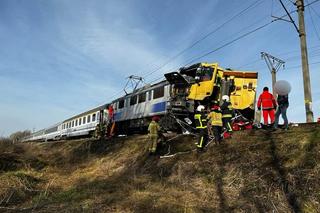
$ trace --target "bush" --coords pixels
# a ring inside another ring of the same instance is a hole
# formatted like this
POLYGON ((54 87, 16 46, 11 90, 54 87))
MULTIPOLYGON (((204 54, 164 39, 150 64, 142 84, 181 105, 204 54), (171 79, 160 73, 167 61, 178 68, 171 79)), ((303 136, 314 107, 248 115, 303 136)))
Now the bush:
POLYGON ((31 131, 29 130, 25 130, 23 131, 19 131, 12 134, 11 134, 9 138, 11 139, 13 143, 19 142, 24 138, 31 135, 31 131))

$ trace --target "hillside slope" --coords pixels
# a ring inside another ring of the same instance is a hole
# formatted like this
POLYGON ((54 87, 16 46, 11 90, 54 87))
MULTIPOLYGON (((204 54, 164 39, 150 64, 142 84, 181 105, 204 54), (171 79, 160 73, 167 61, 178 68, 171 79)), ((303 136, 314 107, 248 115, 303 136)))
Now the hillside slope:
MULTIPOLYGON (((169 158, 159 159, 159 156, 148 156, 145 136, 132 136, 124 138, 117 138, 110 141, 81 140, 60 142, 19 144, 15 145, 1 144, 0 159, 0 211, 9 212, 59 212, 199 212, 320 212, 320 130, 320 126, 295 127, 288 131, 270 132, 263 130, 256 130, 244 131, 235 133, 233 138, 227 140, 219 146, 212 144, 208 146, 206 152, 200 153, 194 151, 169 158)), ((170 153, 193 150, 195 139, 191 136, 180 136, 170 142, 170 153)), ((161 152, 166 153, 168 149, 164 148, 161 152)))

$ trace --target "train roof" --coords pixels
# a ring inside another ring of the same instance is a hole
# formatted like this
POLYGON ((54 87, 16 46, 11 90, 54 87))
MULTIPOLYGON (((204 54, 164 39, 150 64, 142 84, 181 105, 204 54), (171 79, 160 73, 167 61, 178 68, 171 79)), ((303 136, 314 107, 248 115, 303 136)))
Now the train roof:
POLYGON ((125 97, 127 97, 132 96, 132 95, 143 91, 149 89, 153 88, 161 84, 163 84, 167 82, 168 81, 164 80, 162 81, 161 81, 151 85, 149 84, 139 88, 130 93, 129 93, 124 96, 118 98, 109 103, 105 104, 102 105, 94 108, 90 110, 83 112, 65 120, 61 123, 64 123, 70 121, 76 118, 81 117, 88 114, 95 112, 102 109, 106 109, 109 104, 113 102, 115 102, 125 97))
POLYGON ((126 97, 129 97, 133 95, 144 91, 147 90, 151 89, 161 84, 169 83, 168 82, 167 80, 163 80, 163 81, 158 82, 154 84, 148 84, 135 90, 132 92, 127 94, 112 101, 113 102, 115 102, 126 97))
POLYGON ((70 121, 76 118, 81 117, 88 114, 93 113, 102 109, 106 109, 109 104, 104 104, 100 106, 99 106, 87 111, 83 112, 72 117, 67 119, 62 122, 63 123, 70 121))

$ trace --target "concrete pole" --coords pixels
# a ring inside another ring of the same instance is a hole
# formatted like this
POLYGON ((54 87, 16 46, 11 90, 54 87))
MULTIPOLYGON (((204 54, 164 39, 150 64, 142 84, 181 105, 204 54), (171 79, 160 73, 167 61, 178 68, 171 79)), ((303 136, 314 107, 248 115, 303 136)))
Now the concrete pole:
POLYGON ((276 72, 275 68, 272 68, 271 75, 272 73, 272 92, 274 97, 276 98, 275 86, 276 80, 276 72))
POLYGON ((299 33, 301 50, 302 66, 303 77, 304 93, 306 116, 306 121, 307 123, 315 121, 314 120, 312 108, 312 101, 311 88, 309 70, 308 60, 307 47, 305 30, 304 13, 304 4, 303 0, 296 0, 296 5, 298 10, 299 24, 299 33))

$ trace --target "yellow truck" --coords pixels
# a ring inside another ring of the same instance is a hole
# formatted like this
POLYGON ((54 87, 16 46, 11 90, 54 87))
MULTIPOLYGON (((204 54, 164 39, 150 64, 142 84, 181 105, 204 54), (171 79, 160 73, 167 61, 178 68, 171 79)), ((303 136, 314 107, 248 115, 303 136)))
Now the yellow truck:
POLYGON ((181 67, 178 71, 165 74, 167 81, 171 84, 170 103, 170 109, 174 114, 179 115, 193 114, 196 108, 199 104, 209 107, 213 101, 221 101, 222 95, 228 95, 232 104, 234 109, 238 110, 247 118, 253 120, 254 116, 255 100, 258 74, 257 72, 241 71, 220 68, 217 63, 199 63, 186 67, 181 67))

